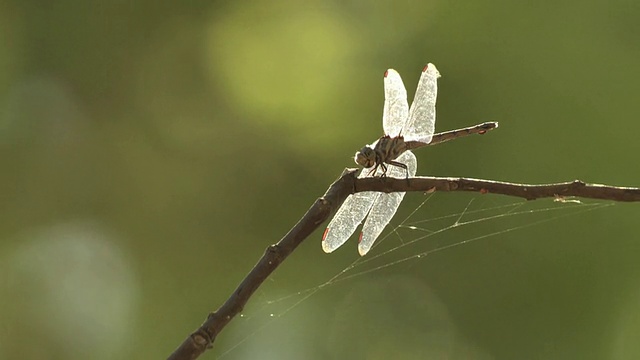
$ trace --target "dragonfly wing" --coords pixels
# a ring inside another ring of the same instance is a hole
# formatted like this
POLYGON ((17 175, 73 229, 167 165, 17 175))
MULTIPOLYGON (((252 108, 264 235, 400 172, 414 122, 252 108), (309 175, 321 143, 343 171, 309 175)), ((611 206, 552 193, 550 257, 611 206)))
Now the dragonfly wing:
POLYGON ((399 74, 394 69, 390 69, 385 73, 384 82, 385 98, 383 114, 383 127, 385 134, 394 137, 399 135, 407 120, 409 109, 407 101, 407 95, 405 87, 399 74))
MULTIPOLYGON (((392 193, 381 193, 372 205, 360 236, 360 241, 358 246, 358 250, 361 256, 365 255, 371 248, 375 241, 395 214, 405 194, 404 192, 396 192, 392 193)), ((410 151, 406 151, 395 160, 399 162, 404 163, 407 167, 409 177, 415 176, 417 167, 417 162, 414 154, 410 151)), ((396 166, 390 165, 386 176, 404 179, 406 175, 405 170, 396 166)))
MULTIPOLYGON (((328 225, 324 233, 322 241, 322 248, 327 254, 335 250, 347 241, 355 231, 357 227, 362 221, 369 211, 372 205, 381 194, 377 192, 360 192, 351 195, 346 199, 331 221, 328 225)), ((370 169, 363 169, 358 177, 367 177, 370 169)))
POLYGON ((414 100, 409 111, 408 120, 405 126, 401 131, 406 141, 417 141, 425 143, 431 142, 435 127, 436 111, 435 107, 437 94, 437 80, 440 75, 434 64, 429 63, 423 70, 416 92, 414 100))

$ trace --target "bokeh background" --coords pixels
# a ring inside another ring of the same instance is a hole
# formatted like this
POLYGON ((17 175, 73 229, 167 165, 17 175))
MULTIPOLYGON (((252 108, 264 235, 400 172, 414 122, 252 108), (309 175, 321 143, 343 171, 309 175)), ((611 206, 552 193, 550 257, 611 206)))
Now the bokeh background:
MULTIPOLYGON (((344 168, 353 166, 352 153, 381 135, 382 75, 391 66, 402 74, 411 98, 423 65, 433 61, 440 71, 437 131, 443 131, 491 120, 500 122, 499 129, 483 137, 476 136, 417 151, 420 175, 463 176, 529 183, 581 180, 624 186, 640 186, 640 120, 640 3, 631 0, 562 2, 345 1, 58 1, 0 1, 0 359, 163 359, 229 295, 267 247, 285 234, 344 168)), ((640 357, 640 240, 638 234, 639 204, 617 204, 602 209, 562 218, 551 211, 512 221, 465 227, 420 241, 401 256, 380 259, 380 266, 429 249, 485 235, 485 239, 384 268, 324 287, 306 298, 295 293, 325 283, 358 258, 354 240, 329 256, 320 250, 321 229, 299 247, 256 294, 243 315, 233 321, 203 358, 242 359, 631 359, 640 357)), ((470 209, 480 210, 518 201, 495 195, 437 193, 411 217, 420 220, 470 209)), ((393 224, 397 225, 426 199, 423 194, 408 194, 393 224)), ((540 201, 522 205, 526 209, 573 205, 540 201)), ((396 247, 401 239, 394 233, 383 244, 396 247)))

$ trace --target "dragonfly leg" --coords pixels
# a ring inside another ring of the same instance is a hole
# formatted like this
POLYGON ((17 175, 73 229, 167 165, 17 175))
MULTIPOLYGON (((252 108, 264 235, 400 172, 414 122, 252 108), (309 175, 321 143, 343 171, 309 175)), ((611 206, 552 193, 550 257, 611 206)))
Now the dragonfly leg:
POLYGON ((380 168, 382 169, 382 173, 381 173, 380 177, 386 177, 386 175, 388 168, 384 163, 380 163, 380 168))
POLYGON ((393 160, 389 161, 388 163, 391 165, 399 167, 403 169, 404 169, 405 173, 405 178, 408 179, 408 170, 407 165, 404 164, 393 160))
MULTIPOLYGON (((372 177, 376 175, 375 174, 377 170, 380 166, 380 164, 376 163, 376 165, 372 167, 369 171, 367 175, 368 177, 372 177)), ((384 174, 386 171, 386 167, 383 167, 383 172, 382 176, 384 176, 384 174)))

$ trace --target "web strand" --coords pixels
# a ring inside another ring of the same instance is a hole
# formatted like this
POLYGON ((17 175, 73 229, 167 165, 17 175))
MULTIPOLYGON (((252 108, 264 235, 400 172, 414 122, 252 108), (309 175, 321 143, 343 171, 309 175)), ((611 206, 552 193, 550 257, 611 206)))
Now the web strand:
MULTIPOLYGON (((522 209, 526 205, 531 203, 526 201, 477 209, 471 209, 476 198, 472 198, 460 212, 439 216, 435 216, 413 222, 409 220, 420 215, 425 204, 433 200, 434 193, 430 195, 423 201, 398 225, 377 242, 376 247, 380 250, 380 245, 394 238, 398 240, 398 244, 378 253, 372 252, 366 257, 359 257, 321 284, 269 301, 265 301, 261 307, 250 312, 257 314, 269 314, 265 322, 259 325, 228 348, 222 353, 218 354, 218 358, 222 358, 231 353, 259 333, 319 292, 335 285, 402 264, 412 261, 417 261, 427 256, 479 241, 484 240, 545 223, 603 208, 613 205, 615 203, 593 203, 581 204, 567 203, 536 209, 522 209), (491 222, 509 219, 519 216, 529 216, 536 214, 554 214, 543 219, 528 222, 524 224, 511 226, 426 250, 420 250, 412 254, 395 259, 391 259, 391 255, 409 247, 426 241, 453 229, 491 222), (292 299, 296 300, 283 309, 273 312, 267 312, 268 308, 292 299), (409 239, 401 235, 401 228, 413 232, 422 231, 422 234, 409 239), (435 223, 451 220, 449 224, 432 230, 426 229, 425 225, 435 223), (374 261, 384 261, 379 265, 373 265, 367 268, 374 261), (478 215, 475 219, 468 217, 478 215), (566 213, 555 214, 561 211, 566 213)), ((247 323, 255 318, 242 316, 247 323)))

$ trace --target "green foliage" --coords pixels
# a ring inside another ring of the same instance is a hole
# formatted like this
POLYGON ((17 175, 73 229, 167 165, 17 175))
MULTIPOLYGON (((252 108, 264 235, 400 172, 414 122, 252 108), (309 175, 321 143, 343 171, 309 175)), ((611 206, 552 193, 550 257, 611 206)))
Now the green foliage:
MULTIPOLYGON (((256 2, 90 2, 69 0, 45 5, 22 1, 0 2, 0 224, 1 252, 0 317, 7 320, 0 345, 0 358, 160 358, 169 354, 235 287, 268 245, 279 240, 345 167, 353 167, 352 153, 382 134, 383 72, 391 66, 399 71, 411 95, 423 65, 432 61, 440 71, 437 132, 489 121, 500 121, 500 128, 485 137, 473 137, 417 151, 419 175, 462 176, 534 183, 573 180, 632 186, 640 186, 638 109, 640 9, 633 1, 546 3, 505 2, 256 2), (90 316, 104 310, 110 316, 90 316)), ((634 358, 640 354, 630 334, 638 332, 637 316, 624 316, 638 299, 637 233, 638 205, 621 205, 537 228, 445 252, 393 273, 352 281, 360 296, 341 287, 313 298, 279 320, 292 326, 274 325, 281 340, 261 344, 276 358, 385 358, 401 349, 406 358, 425 358, 420 336, 428 337, 433 354, 464 358, 634 358), (431 315, 410 291, 414 288, 437 306, 437 322, 429 323, 431 315), (386 321, 360 324, 367 317, 386 321), (295 334, 299 343, 281 342, 295 334), (477 273, 493 263, 501 266, 477 273), (407 320, 406 328, 393 319, 407 320)), ((269 300, 324 282, 357 256, 354 242, 329 257, 321 252, 319 234, 307 241, 275 275, 273 283, 253 300, 256 309, 269 300)), ((266 358, 251 352, 269 330, 254 335, 227 357, 266 358)), ((471 195, 460 201, 447 201, 448 194, 437 194, 442 213, 461 212, 471 195)), ((407 216, 423 198, 409 193, 397 219, 407 216)), ((219 353, 237 344, 222 335, 215 351, 219 353)), ((257 329, 232 330, 246 335, 257 329)))

